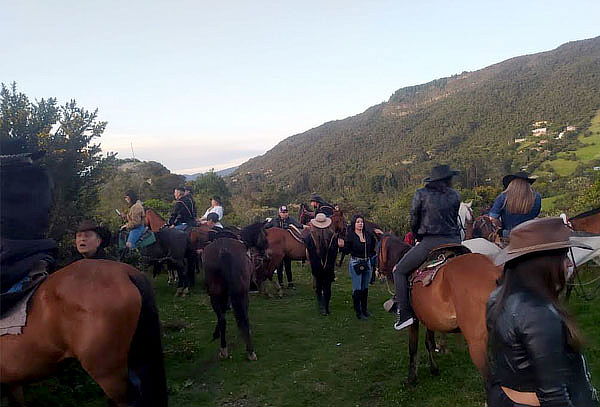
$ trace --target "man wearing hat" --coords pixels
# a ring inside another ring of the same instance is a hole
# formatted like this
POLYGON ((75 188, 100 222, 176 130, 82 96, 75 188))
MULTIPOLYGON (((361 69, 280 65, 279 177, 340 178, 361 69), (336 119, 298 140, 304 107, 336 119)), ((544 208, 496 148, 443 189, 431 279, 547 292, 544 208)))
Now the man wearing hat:
POLYGON ((515 227, 522 223, 535 218, 539 215, 541 208, 541 196, 538 192, 534 191, 531 185, 535 182, 536 178, 531 176, 526 172, 518 172, 514 174, 507 175, 502 179, 504 190, 496 199, 489 213, 489 217, 502 220, 502 238, 508 238, 511 230, 515 227))
MULTIPOLYGON (((265 224, 265 229, 276 227, 284 229, 289 229, 291 224, 300 230, 304 226, 293 218, 289 216, 289 212, 286 205, 283 205, 279 208, 278 215, 265 224)), ((295 288, 292 280, 291 259, 287 257, 285 257, 282 262, 277 268, 277 275, 280 286, 283 284, 283 272, 284 268, 287 279, 288 283, 287 288, 295 288)))
POLYGON ((103 250, 110 244, 110 231, 106 228, 98 225, 94 222, 90 220, 83 220, 78 226, 75 238, 75 245, 78 252, 84 259, 110 259, 103 250))
POLYGON ((316 194, 313 194, 310 199, 310 205, 315 209, 315 215, 319 213, 324 213, 327 217, 331 217, 334 213, 334 209, 332 205, 326 202, 323 198, 316 194))
POLYGON ((394 267, 393 272, 395 287, 395 294, 392 300, 395 306, 396 322, 394 326, 395 330, 401 330, 411 325, 415 321, 409 300, 408 276, 424 261, 431 250, 443 244, 460 243, 460 229, 457 221, 460 202, 460 194, 452 188, 452 177, 458 174, 458 171, 453 170, 447 165, 438 165, 432 169, 431 175, 424 180, 425 187, 417 190, 413 198, 411 210, 411 231, 419 242, 419 243, 408 251, 394 267))

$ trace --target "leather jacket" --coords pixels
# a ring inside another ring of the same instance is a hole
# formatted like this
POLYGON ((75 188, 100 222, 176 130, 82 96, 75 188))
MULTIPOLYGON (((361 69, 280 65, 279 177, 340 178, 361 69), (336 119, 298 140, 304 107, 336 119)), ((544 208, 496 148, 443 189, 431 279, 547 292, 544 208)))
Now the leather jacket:
POLYGON ((490 312, 496 303, 501 292, 499 287, 491 294, 487 308, 487 326, 489 334, 490 361, 492 383, 523 392, 535 392, 542 407, 598 407, 598 396, 591 384, 590 376, 583 356, 568 345, 566 329, 562 319, 553 305, 547 300, 524 288, 515 291, 505 299, 502 309, 495 314, 490 312))
POLYGON ((302 230, 303 226, 303 225, 298 222, 293 218, 288 216, 288 217, 284 219, 278 216, 274 217, 270 221, 265 224, 265 229, 271 228, 272 227, 276 227, 284 229, 288 229, 291 225, 293 225, 302 230))
POLYGON ((427 235, 439 235, 452 236, 459 235, 459 226, 457 221, 460 204, 460 196, 458 192, 452 188, 448 188, 443 191, 425 187, 417 190, 413 198, 411 210, 411 230, 417 237, 421 238, 427 235))
POLYGON ((188 196, 184 196, 179 200, 177 200, 174 206, 172 211, 171 216, 168 222, 169 225, 178 225, 184 223, 193 226, 195 225, 195 208, 193 200, 188 196))

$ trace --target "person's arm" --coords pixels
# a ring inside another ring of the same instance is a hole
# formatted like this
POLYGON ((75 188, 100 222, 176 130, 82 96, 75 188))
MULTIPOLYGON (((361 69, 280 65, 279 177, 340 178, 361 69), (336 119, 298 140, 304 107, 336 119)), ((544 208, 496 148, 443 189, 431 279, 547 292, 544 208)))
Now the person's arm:
POLYGON ((410 213, 411 221, 411 230, 415 236, 418 236, 418 230, 420 225, 421 219, 421 213, 422 205, 421 194, 418 189, 414 196, 412 201, 410 213))
POLYGON ((541 202, 542 202, 540 194, 536 192, 535 195, 535 199, 534 204, 532 208, 532 215, 536 218, 539 214, 541 210, 541 202))
POLYGON ((491 217, 498 219, 500 218, 501 213, 506 197, 504 193, 501 193, 496 199, 491 209, 488 214, 491 217))
POLYGON ((542 407, 574 407, 570 399, 566 384, 567 379, 570 374, 569 361, 565 353, 566 345, 566 334, 564 324, 555 309, 546 304, 542 304, 535 306, 528 306, 520 310, 519 314, 515 316, 518 328, 519 337, 526 348, 536 375, 537 388, 536 393, 542 407))
POLYGON ((219 217, 219 221, 221 221, 224 215, 223 207, 221 206, 217 206, 213 208, 211 212, 216 213, 217 213, 219 217))
POLYGON ((208 208, 204 214, 200 219, 201 221, 205 221, 208 215, 211 211, 212 208, 208 208))
POLYGON ((181 202, 177 201, 174 206, 170 217, 167 223, 169 225, 175 225, 176 222, 179 216, 179 215, 182 208, 181 202))
POLYGON ((272 218, 271 220, 265 223, 264 228, 264 229, 268 229, 274 227, 275 227, 275 218, 272 218))

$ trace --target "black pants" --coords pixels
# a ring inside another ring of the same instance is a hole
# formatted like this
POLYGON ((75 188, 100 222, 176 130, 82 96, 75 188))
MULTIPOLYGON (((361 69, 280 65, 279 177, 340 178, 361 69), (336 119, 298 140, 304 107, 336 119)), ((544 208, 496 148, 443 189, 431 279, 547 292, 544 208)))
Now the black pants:
POLYGON ((277 275, 279 284, 282 285, 283 283, 283 274, 284 268, 288 284, 289 283, 291 283, 293 279, 292 276, 291 263, 291 259, 286 257, 285 257, 278 267, 277 270, 277 275))
POLYGON ((322 297, 324 301, 326 308, 328 308, 331 297, 331 289, 332 283, 331 279, 327 278, 326 279, 320 278, 315 278, 315 286, 317 298, 322 297))

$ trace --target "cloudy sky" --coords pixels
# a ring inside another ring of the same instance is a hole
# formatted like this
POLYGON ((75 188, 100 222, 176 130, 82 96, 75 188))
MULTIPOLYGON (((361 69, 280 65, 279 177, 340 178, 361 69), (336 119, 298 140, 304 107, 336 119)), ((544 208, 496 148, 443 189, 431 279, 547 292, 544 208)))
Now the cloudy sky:
POLYGON ((263 153, 285 138, 331 120, 347 117, 388 99, 396 89, 465 71, 479 69, 510 57, 552 49, 565 42, 599 36, 600 1, 590 1, 410 1, 220 1, 57 1, 0 0, 0 34, 4 40, 0 52, 0 82, 17 82, 19 89, 31 98, 56 97, 62 102, 73 99, 89 109, 98 108, 100 119, 108 121, 108 128, 100 141, 104 150, 118 152, 120 156, 159 161, 175 172, 189 173, 230 167, 263 153))

